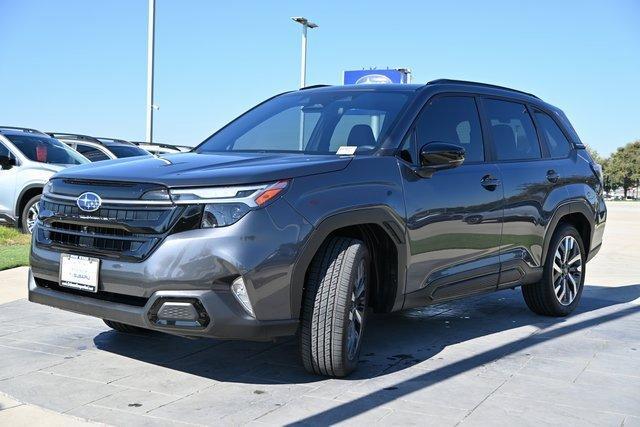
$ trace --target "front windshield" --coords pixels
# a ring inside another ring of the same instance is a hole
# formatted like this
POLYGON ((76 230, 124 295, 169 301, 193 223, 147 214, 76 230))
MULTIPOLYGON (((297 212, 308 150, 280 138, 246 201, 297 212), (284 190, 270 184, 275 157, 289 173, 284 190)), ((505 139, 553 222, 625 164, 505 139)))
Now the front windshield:
POLYGON ((27 158, 33 161, 42 163, 68 165, 76 165, 90 162, 86 158, 66 145, 55 139, 47 137, 30 135, 5 135, 27 158))
POLYGON ((150 153, 143 149, 136 146, 131 145, 119 144, 114 144, 112 145, 107 145, 107 148, 118 158, 134 157, 139 156, 143 156, 150 155, 150 153))
POLYGON ((373 90, 339 90, 337 91, 300 91, 279 96, 260 105, 237 119, 203 142, 195 151, 199 153, 232 151, 287 152, 303 152, 309 154, 333 154, 342 146, 354 147, 359 152, 370 151, 378 147, 394 124, 397 117, 409 99, 409 92, 373 90))

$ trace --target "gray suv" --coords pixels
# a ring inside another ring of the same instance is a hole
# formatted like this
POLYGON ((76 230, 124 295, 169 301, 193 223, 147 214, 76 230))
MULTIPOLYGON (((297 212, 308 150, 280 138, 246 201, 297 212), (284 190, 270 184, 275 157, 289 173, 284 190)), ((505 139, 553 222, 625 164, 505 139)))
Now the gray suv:
POLYGON ((184 336, 266 340, 298 333, 302 361, 308 372, 344 377, 356 367, 369 312, 391 312, 521 286, 525 302, 536 313, 552 316, 568 316, 579 302, 584 285, 585 267, 601 246, 606 217, 600 166, 594 163, 562 111, 527 93, 479 83, 439 80, 423 85, 374 85, 309 88, 272 97, 228 124, 189 153, 107 161, 60 171, 45 187, 32 247, 29 300, 101 318, 111 327, 122 332, 150 329, 184 336))

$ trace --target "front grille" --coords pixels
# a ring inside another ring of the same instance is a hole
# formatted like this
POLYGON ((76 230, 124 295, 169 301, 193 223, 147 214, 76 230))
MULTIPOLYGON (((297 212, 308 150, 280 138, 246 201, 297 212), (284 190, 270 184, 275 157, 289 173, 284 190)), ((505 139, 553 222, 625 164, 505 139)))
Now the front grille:
POLYGON ((120 208, 116 209, 104 208, 99 209, 93 212, 83 212, 75 205, 55 202, 44 200, 42 203, 42 208, 54 212, 65 215, 72 216, 101 219, 108 218, 106 219, 125 221, 159 221, 165 209, 141 209, 137 208, 125 209, 120 208))
POLYGON ((93 212, 83 212, 71 201, 52 200, 51 198, 42 198, 39 217, 40 221, 35 242, 42 246, 47 246, 60 250, 108 258, 127 259, 134 261, 140 261, 146 258, 163 238, 168 234, 181 216, 186 206, 162 206, 120 205, 104 206, 93 212))

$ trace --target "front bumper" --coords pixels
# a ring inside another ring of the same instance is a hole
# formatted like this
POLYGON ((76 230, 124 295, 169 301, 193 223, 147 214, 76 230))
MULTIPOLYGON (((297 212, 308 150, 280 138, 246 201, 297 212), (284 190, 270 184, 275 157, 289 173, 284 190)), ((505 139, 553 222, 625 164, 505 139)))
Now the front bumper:
MULTIPOLYGON (((291 275, 299 249, 313 228, 281 198, 266 208, 251 212, 234 225, 217 229, 198 229, 170 235, 143 262, 130 262, 114 259, 101 259, 98 290, 97 294, 60 288, 58 275, 61 252, 36 244, 32 245, 29 281, 29 300, 38 303, 135 326, 182 335, 246 339, 264 339, 295 334, 298 324, 298 314, 291 311, 291 275), (207 321, 197 327, 177 324, 165 325, 155 322, 154 311, 159 301, 185 301, 195 301, 206 313, 207 321), (230 284, 237 276, 242 276, 256 316, 249 315, 231 293, 230 284)), ((77 250, 65 252, 86 255, 77 250)))
POLYGON ((264 340, 276 337, 294 335, 298 326, 298 319, 260 321, 245 314, 237 307, 237 303, 230 292, 200 291, 158 291, 141 307, 97 299, 92 297, 63 292, 43 286, 38 286, 30 270, 28 282, 30 301, 77 313, 114 321, 143 328, 161 331, 185 336, 256 340, 264 340), (161 299, 171 300, 175 298, 180 299, 197 299, 212 318, 206 327, 200 328, 195 327, 161 326, 154 324, 150 319, 149 313, 156 302, 161 299))

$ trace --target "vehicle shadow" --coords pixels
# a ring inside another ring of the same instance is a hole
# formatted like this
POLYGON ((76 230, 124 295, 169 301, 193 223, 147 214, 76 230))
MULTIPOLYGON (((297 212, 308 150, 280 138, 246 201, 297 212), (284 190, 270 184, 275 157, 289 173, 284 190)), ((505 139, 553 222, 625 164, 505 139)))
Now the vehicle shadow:
MULTIPOLYGON (((463 354, 453 362, 433 369, 394 387, 395 392, 378 391, 308 419, 304 422, 321 423, 327 419, 339 421, 400 396, 436 383, 487 364, 532 346, 639 312, 640 306, 621 305, 640 298, 640 284, 616 287, 587 286, 575 314, 567 318, 550 318, 538 316, 530 312, 523 301, 519 290, 496 293, 471 299, 393 314, 371 316, 365 335, 359 369, 345 380, 369 379, 403 370, 428 359, 436 359, 447 347, 499 333, 511 333, 514 339, 485 351, 463 354)), ((327 379, 306 373, 299 362, 297 338, 293 338, 272 342, 227 341, 210 339, 190 339, 159 333, 130 335, 109 331, 94 337, 94 343, 98 349, 167 368, 218 381, 258 384, 284 383, 297 384, 320 382, 327 379)))

